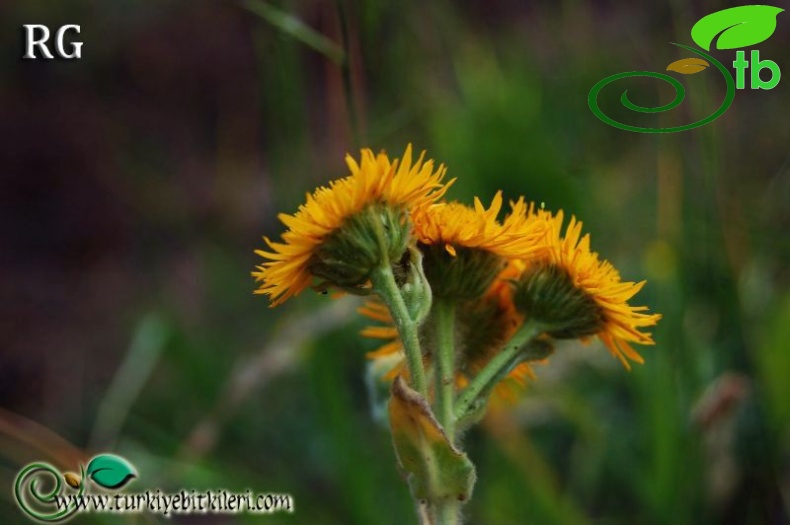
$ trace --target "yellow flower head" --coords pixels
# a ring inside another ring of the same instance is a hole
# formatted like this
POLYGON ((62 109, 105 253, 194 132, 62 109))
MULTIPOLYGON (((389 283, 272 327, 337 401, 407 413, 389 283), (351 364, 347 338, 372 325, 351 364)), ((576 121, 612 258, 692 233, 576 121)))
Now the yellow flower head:
POLYGON ((507 259, 519 257, 523 258, 543 248, 542 239, 545 232, 545 222, 536 219, 522 197, 517 203, 511 203, 512 211, 501 224, 497 219, 503 205, 502 192, 498 191, 487 210, 479 199, 475 196, 473 208, 457 202, 443 203, 422 210, 414 216, 415 233, 421 244, 442 246, 451 256, 457 256, 457 248, 468 248, 486 251, 507 259))
POLYGON ((639 330, 645 327, 654 326, 662 316, 658 314, 648 314, 646 306, 632 307, 627 303, 646 283, 622 282, 618 272, 607 260, 601 260, 596 252, 591 251, 589 234, 582 235, 582 223, 572 217, 562 237, 563 212, 554 215, 541 209, 536 215, 548 225, 548 249, 544 255, 528 262, 516 286, 514 301, 521 311, 545 325, 549 334, 555 337, 573 338, 597 335, 615 357, 619 358, 625 367, 630 369, 629 359, 642 364, 643 358, 631 347, 630 343, 653 345, 652 335, 639 330))
POLYGON ((443 184, 446 168, 441 164, 436 170, 432 160, 424 161, 424 152, 416 162, 412 162, 412 148, 408 145, 401 160, 391 161, 384 152, 376 155, 369 149, 362 150, 360 163, 347 155, 346 162, 351 174, 307 195, 306 200, 294 215, 280 214, 279 219, 289 228, 282 236, 282 243, 263 238, 271 251, 256 250, 265 260, 252 275, 261 283, 255 293, 269 295, 273 307, 302 292, 317 278, 323 281, 322 286, 335 285, 345 289, 364 286, 373 267, 386 255, 397 260, 405 249, 410 234, 409 215, 428 206, 441 197, 452 182, 443 184))
POLYGON ((531 214, 523 199, 511 204, 511 213, 500 223, 497 218, 502 206, 502 193, 498 192, 487 210, 476 196, 473 208, 456 202, 438 204, 425 208, 413 215, 415 234, 425 255, 425 272, 436 296, 460 299, 473 299, 482 295, 505 265, 508 259, 529 257, 544 249, 545 221, 538 220, 531 214))

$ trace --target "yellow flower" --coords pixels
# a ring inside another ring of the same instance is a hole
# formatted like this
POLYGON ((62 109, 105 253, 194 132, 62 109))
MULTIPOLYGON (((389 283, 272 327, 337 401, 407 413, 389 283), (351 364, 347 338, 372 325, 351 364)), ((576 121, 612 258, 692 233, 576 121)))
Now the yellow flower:
POLYGON ((427 207, 441 197, 450 185, 442 183, 446 170, 442 164, 436 170, 432 160, 424 161, 424 153, 412 164, 412 148, 408 145, 401 160, 391 161, 384 152, 376 155, 369 149, 362 150, 360 164, 348 155, 346 161, 351 174, 307 195, 306 200, 294 215, 280 214, 279 219, 289 228, 282 236, 282 243, 263 238, 271 251, 256 250, 265 260, 252 275, 261 283, 255 293, 269 295, 274 307, 313 284, 314 277, 321 280, 320 286, 334 285, 344 289, 364 287, 372 269, 384 256, 399 257, 405 249, 410 234, 409 215, 414 211, 427 207))
POLYGON ((517 203, 511 203, 512 210, 501 224, 497 219, 503 205, 502 192, 498 191, 487 210, 478 197, 474 198, 474 209, 458 202, 442 203, 421 210, 414 215, 415 233, 419 241, 426 245, 440 245, 452 256, 457 256, 457 248, 471 248, 489 252, 504 258, 525 257, 543 248, 542 241, 545 231, 545 222, 536 219, 522 197, 517 203))
POLYGON ((626 368, 631 369, 628 360, 643 363, 642 357, 632 348, 631 343, 653 345, 652 335, 639 329, 655 325, 662 316, 658 314, 648 314, 645 306, 632 307, 627 303, 646 283, 623 282, 617 270, 607 260, 601 260, 596 252, 591 251, 589 234, 582 236, 582 223, 572 216, 563 238, 562 233, 563 215, 561 211, 554 216, 548 212, 541 210, 535 215, 549 226, 548 249, 543 256, 528 261, 516 287, 514 301, 522 312, 547 326, 549 334, 555 337, 573 338, 597 335, 613 355, 619 359, 626 368))
POLYGON ((435 296, 453 299, 472 299, 482 296, 509 259, 533 256, 544 249, 545 221, 536 220, 523 198, 511 205, 512 211, 501 224, 497 219, 502 206, 502 193, 498 192, 487 210, 477 197, 474 202, 474 208, 455 202, 438 204, 424 208, 414 215, 414 229, 419 245, 425 256, 424 267, 435 296))

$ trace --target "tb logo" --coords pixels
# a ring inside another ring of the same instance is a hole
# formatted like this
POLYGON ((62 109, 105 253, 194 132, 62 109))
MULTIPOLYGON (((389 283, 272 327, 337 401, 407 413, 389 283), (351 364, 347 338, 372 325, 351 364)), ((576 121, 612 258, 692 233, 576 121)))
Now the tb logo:
POLYGON ((739 89, 745 89, 745 70, 751 66, 751 89, 762 89, 767 90, 772 89, 779 83, 781 76, 781 72, 778 65, 773 60, 760 60, 759 50, 751 50, 751 62, 746 60, 746 56, 745 51, 739 50, 736 54, 736 59, 733 63, 733 66, 736 70, 736 87, 739 89), (761 78, 760 71, 764 69, 768 69, 771 75, 769 80, 765 81, 761 78))
MULTIPOLYGON (((47 59, 51 59, 55 58, 47 45, 50 35, 50 31, 48 27, 40 24, 24 24, 24 31, 25 53, 23 59, 36 59, 42 57, 47 59), (35 55, 38 50, 40 56, 35 55)), ((64 25, 57 30, 54 40, 56 53, 60 58, 67 59, 81 59, 81 54, 82 42, 70 42, 70 52, 68 52, 64 45, 64 40, 68 32, 80 33, 80 25, 64 25)))
POLYGON ((673 44, 697 56, 677 60, 668 65, 665 70, 683 75, 697 74, 708 69, 718 70, 725 83, 726 93, 721 105, 711 114, 693 123, 666 127, 635 125, 615 120, 602 110, 598 102, 598 95, 605 86, 613 82, 630 77, 646 77, 661 80, 674 88, 675 96, 672 101, 657 107, 645 106, 632 102, 628 90, 623 91, 620 100, 622 107, 635 112, 653 114, 672 110, 682 103, 685 97, 685 88, 675 77, 662 73, 647 71, 634 71, 610 75, 594 85, 588 95, 588 103, 594 115, 607 124, 623 130, 645 133, 668 133, 690 130, 711 122, 721 116, 732 104, 736 91, 747 88, 747 79, 750 89, 769 90, 777 86, 782 75, 778 63, 767 59, 761 59, 759 50, 752 49, 748 59, 746 51, 740 48, 753 46, 766 40, 775 32, 777 16, 785 9, 766 5, 744 5, 715 12, 700 19, 691 29, 691 38, 701 49, 677 43, 673 44), (736 59, 732 64, 736 72, 735 79, 725 66, 708 53, 712 47, 722 50, 736 49, 736 59), (761 76, 762 71, 769 73, 770 77, 761 76))

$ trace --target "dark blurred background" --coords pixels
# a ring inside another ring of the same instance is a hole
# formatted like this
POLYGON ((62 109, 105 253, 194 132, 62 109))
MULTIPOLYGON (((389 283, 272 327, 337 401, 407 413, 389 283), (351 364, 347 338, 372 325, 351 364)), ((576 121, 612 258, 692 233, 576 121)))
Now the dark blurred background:
MULTIPOLYGON (((635 301, 665 315, 655 332, 656 346, 643 349, 646 364, 627 374, 599 344, 563 346, 513 408, 495 411, 465 440, 480 475, 467 520, 474 524, 700 524, 786 524, 790 502, 790 271, 790 153, 790 79, 770 91, 741 90, 725 116, 697 130, 662 136, 620 131, 596 119, 587 106, 587 92, 602 77, 629 70, 659 71, 688 54, 669 42, 692 44, 689 31, 698 18, 732 5, 724 2, 489 1, 412 3, 360 1, 5 1, 0 4, 0 486, 0 522, 23 523, 9 489, 18 470, 32 460, 48 460, 69 471, 93 453, 111 451, 130 459, 141 475, 128 490, 210 488, 290 493, 296 504, 294 515, 173 518, 178 523, 402 524, 416 522, 385 431, 372 420, 365 383, 366 354, 377 343, 360 338, 354 301, 306 294, 275 310, 253 292, 254 249, 283 230, 275 214, 293 211, 313 187, 345 174, 343 155, 366 146, 398 156, 409 141, 448 167, 458 180, 449 197, 471 202, 473 194, 488 202, 498 188, 511 200, 521 195, 582 219, 596 249, 618 267, 626 280, 649 280, 635 301), (22 60, 22 24, 81 24, 82 60, 22 60)), ((670 115, 614 115, 644 125, 687 123, 711 114, 723 99, 723 82, 714 70, 684 78, 688 100, 670 115)), ((774 36, 758 46, 761 54, 790 72, 790 15, 782 13, 774 36)), ((605 91, 609 109, 624 88, 642 105, 666 103, 673 93, 646 79, 605 91)), ((120 516, 79 516, 73 523, 116 523, 120 516)), ((734 51, 715 51, 726 66, 734 59, 734 51)), ((152 516, 130 516, 128 523, 154 523, 152 516)))

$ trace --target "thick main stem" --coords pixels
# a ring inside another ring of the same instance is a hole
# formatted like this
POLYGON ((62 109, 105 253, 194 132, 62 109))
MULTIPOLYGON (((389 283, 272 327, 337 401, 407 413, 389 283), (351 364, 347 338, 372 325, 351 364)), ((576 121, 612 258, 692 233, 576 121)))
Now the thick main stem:
POLYGON ((404 350, 413 388, 424 397, 427 395, 426 381, 422 359, 422 353, 418 336, 417 323, 412 319, 396 281, 389 264, 384 264, 372 273, 371 278, 374 289, 387 305, 395 322, 404 350))
POLYGON ((417 503, 417 512, 419 521, 419 525, 462 525, 459 509, 460 505, 457 501, 447 501, 440 505, 436 504, 417 503))
POLYGON ((434 504, 433 525, 460 525, 460 505, 458 501, 454 499, 447 499, 434 504))
MULTIPOLYGON (((454 411, 455 385, 455 317, 456 307, 454 302, 446 299, 435 299, 434 304, 434 317, 436 341, 436 351, 435 396, 434 411, 437 418, 442 427, 449 442, 454 445, 455 441, 455 426, 456 420, 454 411)), ((458 525, 460 521, 460 503, 453 497, 431 502, 434 525, 458 525)))
POLYGON ((435 415, 443 427, 449 443, 454 443, 455 415, 453 410, 455 373, 454 367, 455 363, 454 333, 455 329, 455 304, 445 299, 439 299, 434 302, 436 337, 436 366, 435 415))
POLYGON ((458 397, 454 409, 456 420, 463 418, 479 398, 486 393, 511 370, 524 345, 542 332, 540 325, 533 322, 527 321, 516 333, 502 350, 493 358, 486 365, 475 377, 458 397))

